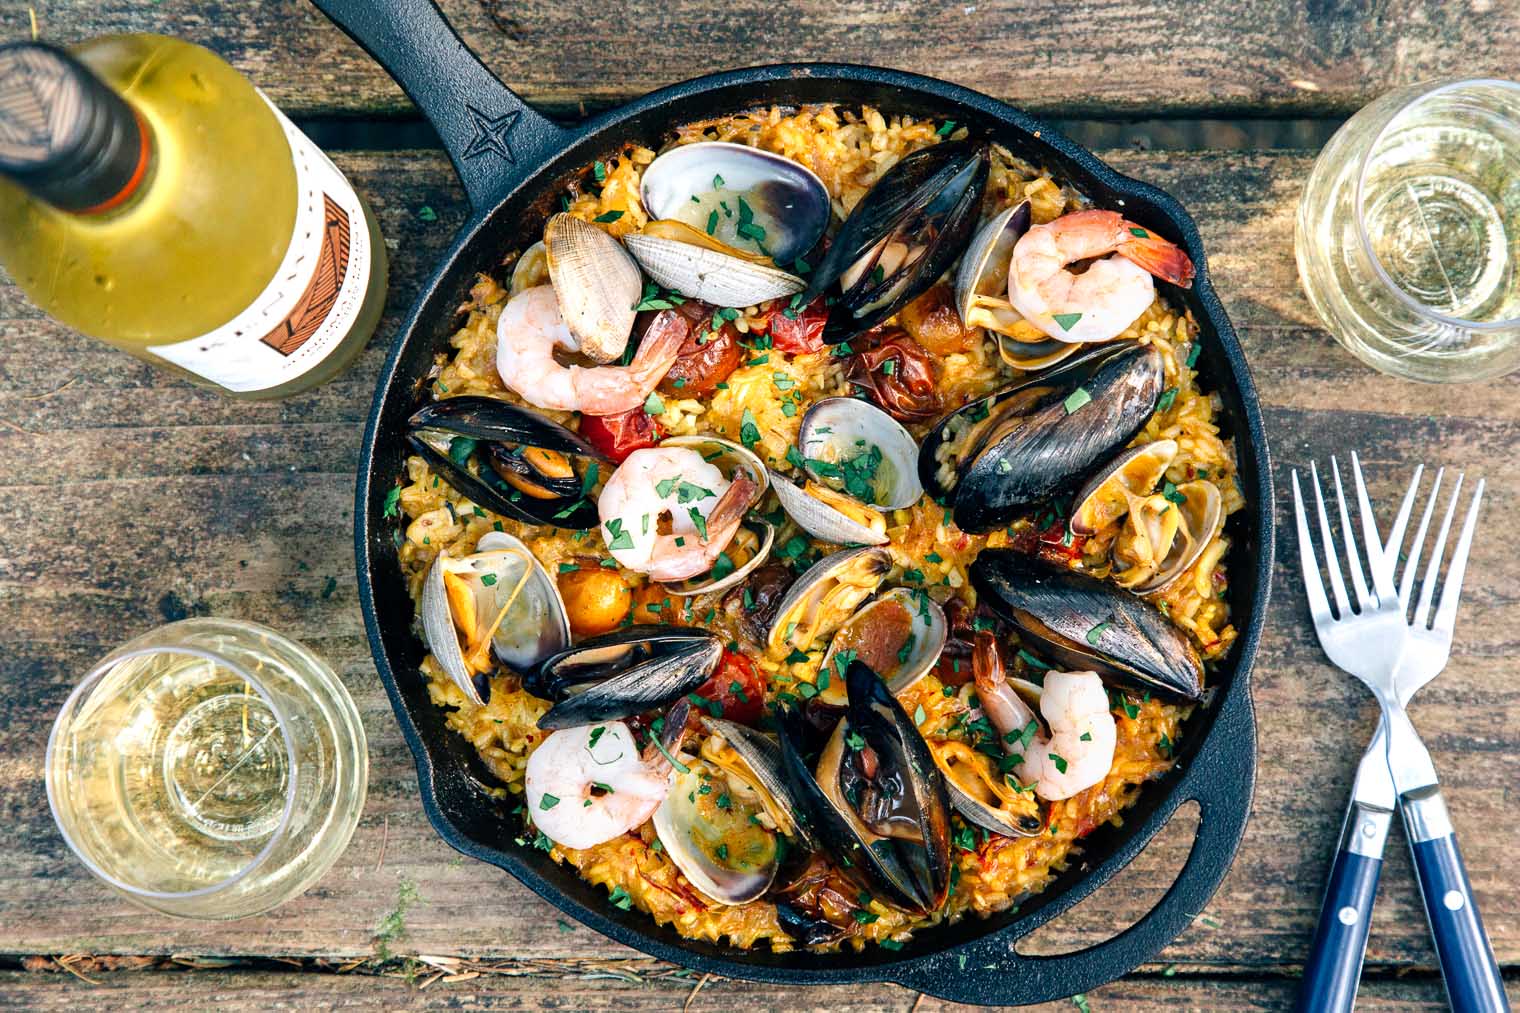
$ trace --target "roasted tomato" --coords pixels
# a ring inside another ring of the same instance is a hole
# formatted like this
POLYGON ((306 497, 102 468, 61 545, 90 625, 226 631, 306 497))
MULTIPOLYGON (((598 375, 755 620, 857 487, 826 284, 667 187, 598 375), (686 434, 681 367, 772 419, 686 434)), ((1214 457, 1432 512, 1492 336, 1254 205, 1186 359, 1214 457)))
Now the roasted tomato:
POLYGON ((696 690, 695 694, 718 705, 716 709, 723 718, 753 726, 762 716, 765 687, 754 661, 744 654, 726 649, 714 674, 696 690))
POLYGON ((819 352, 823 347, 822 334, 829 315, 824 296, 820 296, 807 306, 796 312, 795 318, 786 313, 789 302, 780 300, 770 312, 767 325, 773 348, 781 352, 792 355, 819 352))
POLYGON ((694 397, 709 394, 737 368, 742 358, 737 331, 727 322, 714 332, 709 329, 713 308, 689 301, 680 310, 686 315, 689 307, 704 308, 707 314, 693 327, 678 353, 676 360, 659 384, 659 391, 675 397, 694 397))
POLYGON ((933 418, 941 411, 933 364, 929 354, 903 331, 894 329, 883 333, 872 347, 862 349, 850 357, 847 374, 850 381, 868 392, 872 400, 900 422, 916 422, 933 418))
POLYGON ((663 437, 663 432, 657 421, 641 406, 624 413, 606 416, 582 416, 579 434, 615 463, 620 463, 635 450, 655 446, 663 437))
POLYGON ((1057 566, 1069 567, 1082 556, 1088 536, 1070 532, 1066 518, 1050 516, 1042 529, 1035 523, 1017 524, 1009 531, 1013 538, 1009 546, 1018 551, 1035 555, 1057 566))
POLYGON ((935 285, 904 307, 898 314, 898 321, 912 338, 931 353, 942 356, 964 351, 970 348, 977 337, 976 330, 964 327, 954 303, 954 295, 949 285, 941 283, 935 285))

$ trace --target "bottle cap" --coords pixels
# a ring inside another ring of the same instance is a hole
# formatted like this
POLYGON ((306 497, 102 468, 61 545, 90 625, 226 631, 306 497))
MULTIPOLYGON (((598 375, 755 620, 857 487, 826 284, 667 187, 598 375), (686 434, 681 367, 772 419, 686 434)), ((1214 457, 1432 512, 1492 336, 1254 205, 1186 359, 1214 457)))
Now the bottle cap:
POLYGON ((103 211, 123 201, 141 180, 148 160, 149 142, 146 126, 125 100, 65 50, 51 45, 30 42, 0 45, 0 171, 42 199, 67 212, 103 211))

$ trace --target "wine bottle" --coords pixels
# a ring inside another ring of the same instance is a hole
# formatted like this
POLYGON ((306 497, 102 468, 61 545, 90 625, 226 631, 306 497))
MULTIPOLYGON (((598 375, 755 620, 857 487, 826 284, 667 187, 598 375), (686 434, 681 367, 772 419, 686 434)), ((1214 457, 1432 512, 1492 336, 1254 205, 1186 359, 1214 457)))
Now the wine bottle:
POLYGON ((37 306, 64 323, 139 357, 241 398, 278 398, 305 390, 331 379, 361 350, 379 320, 385 298, 387 267, 383 240, 368 208, 335 166, 249 82, 211 51, 177 39, 143 34, 95 38, 68 51, 36 42, 0 46, 0 262, 37 306))

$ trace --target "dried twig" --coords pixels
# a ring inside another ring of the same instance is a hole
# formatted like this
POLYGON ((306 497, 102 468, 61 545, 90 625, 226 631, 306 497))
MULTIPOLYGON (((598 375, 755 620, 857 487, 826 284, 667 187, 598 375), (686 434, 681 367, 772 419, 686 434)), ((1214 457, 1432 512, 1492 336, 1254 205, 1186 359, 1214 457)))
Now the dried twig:
POLYGON ((31 38, 35 43, 39 38, 39 30, 37 14, 34 7, 28 6, 28 13, 30 21, 31 34, 31 38))
POLYGON ((711 977, 711 972, 706 972, 697 982, 689 994, 683 1006, 683 1013, 688 1013, 694 999, 711 977))
POLYGON ((88 977, 74 967, 74 963, 82 959, 87 959, 86 955, 78 954, 55 958, 55 962, 62 968, 81 980, 92 985, 99 986, 102 982, 88 977))
POLYGON ((38 435, 37 433, 26 429, 6 419, 0 418, 0 425, 15 432, 26 435, 38 435))
POLYGON ((920 992, 918 995, 914 1003, 910 1008, 909 1013, 917 1013, 917 1012, 924 1001, 926 997, 925 993, 920 992))
POLYGON ((377 872, 381 869, 385 857, 388 840, 388 834, 389 818, 387 813, 384 817, 382 828, 382 839, 376 863, 373 870, 377 872))
POLYGON ((21 400, 28 401, 37 401, 45 399, 63 391, 67 389, 75 383, 78 379, 77 373, 60 386, 52 390, 43 393, 22 396, 21 400))

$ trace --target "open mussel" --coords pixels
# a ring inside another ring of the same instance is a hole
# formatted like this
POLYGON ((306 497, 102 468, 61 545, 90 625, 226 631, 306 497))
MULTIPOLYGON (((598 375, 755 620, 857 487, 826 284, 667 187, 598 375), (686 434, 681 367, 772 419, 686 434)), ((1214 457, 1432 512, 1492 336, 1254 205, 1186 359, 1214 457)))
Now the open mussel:
POLYGON ((1035 379, 1020 382, 950 413, 926 437, 919 453, 918 472, 926 491, 951 507, 955 524, 967 532, 985 532, 1006 524, 1029 507, 1084 479, 1093 469, 1132 439, 1154 412, 1164 382, 1161 354, 1150 346, 1097 347, 1035 379))
POLYGON ((1014 626, 1039 649, 1073 670, 1091 670, 1122 684, 1192 700, 1201 698, 1203 671, 1201 659, 1184 634, 1150 603, 1094 578, 1070 570, 1053 568, 1021 553, 1001 548, 982 551, 968 571, 981 601, 1014 626))
POLYGON ((635 625, 585 640, 550 657, 524 678, 525 688, 535 695, 558 702, 538 720, 538 728, 555 729, 628 717, 661 707, 693 691, 709 678, 721 659, 723 644, 717 636, 704 630, 660 625, 635 625))
POLYGON ((810 278, 804 301, 811 301, 837 282, 840 289, 824 333, 824 341, 835 345, 874 327, 936 282, 962 253, 975 227, 990 167, 988 146, 980 142, 957 141, 943 143, 908 154, 889 169, 853 209, 810 278))
POLYGON ((596 506, 581 494, 595 479, 590 470, 609 459, 576 433, 526 408, 490 397, 462 396, 427 404, 408 420, 408 442, 436 474, 479 506, 524 522, 578 530, 597 526, 596 506), (587 461, 586 475, 575 470, 575 460, 587 461))
POLYGON ((771 481, 785 512, 813 537, 837 544, 883 544, 887 543, 885 511, 911 506, 923 493, 916 472, 918 448, 910 433, 882 410, 858 398, 832 397, 815 402, 802 417, 797 444, 807 476, 801 486, 774 472, 771 481))
POLYGON ((424 637, 434 658, 460 689, 476 704, 487 703, 487 677, 499 661, 523 672, 570 644, 570 631, 566 611, 555 584, 530 550, 520 540, 503 532, 489 532, 480 538, 475 553, 457 558, 440 551, 424 582, 420 607, 424 637))
POLYGON ((766 647, 772 655, 779 657, 791 650, 807 651, 816 640, 832 635, 855 614, 860 605, 876 591, 892 567, 892 554, 878 545, 842 550, 821 559, 793 582, 777 607, 767 632, 766 647))
POLYGON ((944 781, 921 735, 881 678, 866 665, 856 660, 846 670, 848 708, 815 763, 809 764, 802 752, 803 735, 796 710, 783 713, 781 724, 782 767, 801 805, 800 813, 826 845, 836 862, 887 902, 913 914, 929 914, 942 906, 950 888, 950 809, 944 781))

